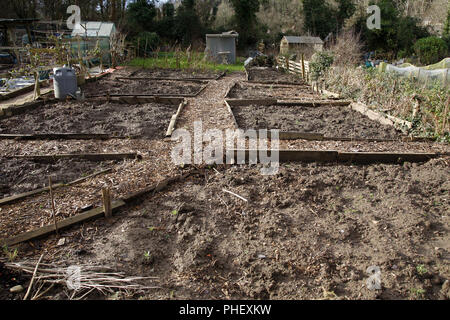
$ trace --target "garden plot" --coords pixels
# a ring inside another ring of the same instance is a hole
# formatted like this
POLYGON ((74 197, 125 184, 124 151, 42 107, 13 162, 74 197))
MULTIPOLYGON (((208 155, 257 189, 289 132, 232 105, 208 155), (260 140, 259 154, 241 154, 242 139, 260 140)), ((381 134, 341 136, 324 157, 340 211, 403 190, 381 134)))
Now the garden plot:
POLYGON ((61 183, 69 183, 80 178, 105 170, 118 163, 117 161, 93 161, 69 159, 67 160, 60 160, 51 163, 39 161, 35 161, 23 159, 14 159, 0 158, 0 198, 6 198, 14 195, 31 191, 48 186, 48 176, 51 176, 52 181, 55 185, 61 183))
POLYGON ((305 81, 298 75, 291 74, 275 68, 268 68, 258 67, 256 68, 250 68, 247 70, 248 76, 248 80, 251 82, 274 83, 291 83, 301 85, 306 85, 305 81))
POLYGON ((227 98, 238 99, 255 99, 270 98, 284 100, 304 100, 308 101, 325 99, 320 95, 312 93, 311 87, 306 85, 302 86, 294 86, 272 85, 254 85, 247 83, 238 82, 232 87, 227 96, 227 98))
POLYGON ((366 117, 360 113, 344 106, 330 106, 326 105, 322 106, 310 107, 286 105, 258 105, 252 104, 250 105, 232 106, 232 110, 236 120, 238 127, 245 130, 250 129, 277 129, 283 132, 290 132, 313 133, 321 134, 327 137, 352 138, 375 139, 400 139, 402 136, 394 127, 383 125, 366 117))
POLYGON ((0 120, 0 134, 45 134, 64 133, 107 134, 114 136, 139 137, 150 139, 157 139, 164 138, 172 116, 177 112, 178 105, 172 105, 156 103, 134 104, 123 104, 112 102, 62 102, 52 105, 42 105, 23 114, 0 120))
POLYGON ((180 69, 182 70, 174 69, 141 69, 134 72, 130 75, 134 77, 153 78, 159 78, 170 79, 174 78, 179 79, 198 79, 213 80, 218 78, 222 73, 213 71, 205 70, 200 71, 198 70, 180 69))
POLYGON ((144 95, 167 96, 195 96, 201 91, 204 86, 198 83, 174 81, 144 80, 122 79, 121 78, 115 79, 107 77, 92 83, 86 84, 83 88, 86 97, 113 95, 144 95))
POLYGON ((224 171, 207 171, 182 183, 170 187, 168 191, 148 199, 117 217, 114 224, 98 221, 90 231, 74 232, 69 247, 55 249, 61 252, 76 252, 82 248, 87 255, 72 255, 70 263, 78 264, 88 260, 103 265, 114 266, 127 274, 157 276, 162 288, 145 294, 146 299, 164 299, 171 297, 186 299, 396 299, 444 298, 448 292, 441 290, 443 282, 450 276, 448 237, 449 218, 444 215, 449 210, 450 174, 447 163, 441 159, 422 164, 355 166, 325 166, 314 164, 287 164, 281 166, 279 174, 274 176, 260 176, 260 167, 234 167, 224 171), (369 276, 366 271, 369 266, 378 266, 382 271, 383 290, 370 291, 365 284, 369 276), (246 199, 245 201, 224 191, 230 191, 246 199))

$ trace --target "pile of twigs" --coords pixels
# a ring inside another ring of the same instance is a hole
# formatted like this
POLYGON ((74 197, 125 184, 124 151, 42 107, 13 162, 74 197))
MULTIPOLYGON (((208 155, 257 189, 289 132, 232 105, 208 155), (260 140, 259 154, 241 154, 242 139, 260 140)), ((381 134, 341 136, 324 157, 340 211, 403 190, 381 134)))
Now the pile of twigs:
POLYGON ((79 265, 71 267, 54 264, 41 263, 42 255, 37 263, 28 261, 20 262, 10 262, 3 264, 8 268, 31 274, 32 276, 28 289, 23 299, 26 300, 30 297, 31 300, 38 300, 42 298, 56 285, 60 285, 69 290, 64 290, 69 300, 81 300, 93 292, 96 291, 104 295, 111 294, 118 291, 122 291, 127 293, 160 288, 156 286, 146 286, 140 283, 145 280, 151 280, 155 281, 157 277, 127 277, 121 272, 114 272, 111 268, 103 266, 79 265), (34 294, 30 294, 34 289, 34 294))

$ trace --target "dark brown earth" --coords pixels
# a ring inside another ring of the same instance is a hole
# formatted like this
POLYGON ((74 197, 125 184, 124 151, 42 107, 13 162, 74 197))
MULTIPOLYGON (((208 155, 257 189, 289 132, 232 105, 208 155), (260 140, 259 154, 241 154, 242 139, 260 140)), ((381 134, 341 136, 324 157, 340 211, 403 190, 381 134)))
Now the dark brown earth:
POLYGON ((17 285, 22 285, 28 280, 20 272, 16 272, 5 267, 4 263, 0 262, 0 300, 8 300, 21 299, 16 294, 10 293, 9 289, 17 285))
MULTIPOLYGON (((45 250, 43 262, 64 265, 91 264, 106 265, 129 276, 156 276, 161 288, 127 294, 123 291, 114 297, 124 299, 259 299, 450 299, 450 240, 449 236, 450 186, 449 157, 442 157, 422 164, 353 166, 306 164, 282 164, 278 176, 261 176, 259 166, 216 167, 205 170, 159 193, 152 193, 118 211, 111 220, 100 219, 84 223, 47 238, 19 244, 17 261, 36 261, 45 250), (381 269, 382 290, 372 291, 366 287, 369 266, 377 266, 381 269), (248 200, 244 201, 224 191, 228 190, 248 200), (65 239, 65 245, 57 245, 61 238, 65 239)), ((58 189, 55 199, 58 220, 75 215, 79 209, 89 204, 101 207, 101 187, 110 186, 113 200, 189 170, 171 166, 169 153, 172 145, 161 139, 144 140, 76 141, 18 141, 2 142, 5 154, 28 154, 36 151, 67 150, 113 150, 135 151, 144 154, 143 160, 124 161, 116 166, 112 172, 75 186, 58 189)), ((92 129, 87 126, 71 126, 70 115, 76 115, 76 123, 83 122, 81 115, 100 133, 109 133, 111 127, 121 134, 129 132, 114 126, 116 122, 134 132, 144 132, 143 128, 164 121, 156 116, 155 121, 142 110, 151 107, 108 104, 81 104, 55 105, 55 111, 35 112, 31 118, 23 115, 10 122, 0 121, 0 132, 5 133, 24 127, 32 133, 37 128, 46 132, 60 132, 61 128, 92 129), (80 110, 100 110, 93 119, 80 110)), ((0 238, 16 235, 51 223, 51 207, 48 193, 13 205, 1 206, 0 211, 0 238)), ((212 82, 198 98, 192 99, 181 117, 180 128, 190 128, 194 120, 203 119, 206 129, 233 127, 222 98, 231 80, 212 82)), ((424 143, 373 143, 316 141, 286 141, 281 147, 318 150, 331 149, 358 151, 416 151, 448 150, 448 144, 436 145, 424 143)), ((0 299, 22 299, 24 294, 9 294, 9 288, 17 284, 27 287, 30 278, 5 270, 0 262, 0 299)), ((67 288, 57 287, 43 299, 68 299, 67 288)), ((368 119, 364 118, 369 133, 389 132, 385 127, 372 127, 368 119)), ((165 134, 170 116, 177 109, 173 106, 161 131, 165 134)), ((363 130, 364 126, 358 121, 357 128, 363 130)), ((337 123, 331 132, 336 136, 337 123)), ((321 128, 320 121, 313 126, 321 128)), ((97 294, 87 298, 99 298, 97 294)))
POLYGON ((310 87, 306 86, 301 86, 263 85, 253 85, 246 83, 237 83, 230 91, 226 97, 236 99, 255 99, 270 98, 279 99, 294 98, 304 100, 319 100, 323 97, 317 94, 313 94, 310 87))
POLYGON ((330 106, 311 107, 291 106, 260 106, 252 105, 250 106, 237 106, 233 107, 233 112, 240 128, 247 129, 278 129, 284 132, 289 131, 299 132, 320 133, 328 137, 342 137, 392 139, 398 138, 402 135, 396 131, 393 127, 383 125, 366 117, 358 112, 352 110, 348 107, 330 106))
POLYGON ((287 83, 306 84, 298 75, 290 74, 282 70, 278 70, 275 68, 270 68, 259 67, 255 68, 248 68, 247 72, 249 76, 248 81, 264 82, 283 83, 287 83))
POLYGON ((70 240, 70 248, 60 249, 62 253, 73 256, 73 263, 90 261, 115 267, 130 274, 159 277, 162 288, 144 295, 149 299, 355 299, 438 299, 449 298, 448 288, 442 283, 450 277, 448 230, 450 203, 450 172, 444 160, 434 160, 424 164, 355 166, 304 164, 284 164, 277 176, 261 176, 259 167, 234 167, 224 171, 208 171, 153 198, 149 197, 141 203, 120 214, 111 226, 99 221, 92 226, 93 232, 83 234, 90 242, 82 242, 77 232, 70 240), (369 266, 378 266, 381 270, 382 290, 371 291, 365 286, 369 275, 365 272, 369 266), (247 203, 223 191, 225 189, 248 199, 247 203), (87 251, 85 257, 73 254, 82 248, 87 251))
POLYGON ((106 77, 97 81, 86 84, 83 88, 84 93, 86 97, 110 94, 120 95, 121 94, 133 94, 140 95, 138 94, 153 95, 192 95, 197 93, 202 88, 203 84, 187 82, 160 80, 123 80, 121 79, 117 80, 112 77, 106 77))
POLYGON ((2 198, 25 192, 30 191, 48 186, 48 176, 52 176, 52 184, 63 183, 67 183, 77 179, 103 170, 109 168, 118 163, 113 161, 96 162, 81 160, 60 160, 54 163, 43 163, 21 159, 10 159, 0 158, 0 198, 2 198))
POLYGON ((171 119, 172 115, 176 113, 178 106, 152 103, 132 105, 115 103, 108 103, 84 102, 82 103, 74 102, 72 103, 60 103, 53 105, 42 106, 35 109, 24 114, 1 120, 0 121, 0 133, 15 133, 20 134, 43 133, 88 133, 107 134, 121 136, 139 136, 151 139, 157 139, 164 138, 171 119))
POLYGON ((185 69, 181 70, 173 69, 141 69, 137 70, 130 75, 133 77, 138 77, 161 78, 168 78, 187 79, 185 78, 193 79, 204 78, 215 79, 222 73, 206 70, 193 70, 185 69))

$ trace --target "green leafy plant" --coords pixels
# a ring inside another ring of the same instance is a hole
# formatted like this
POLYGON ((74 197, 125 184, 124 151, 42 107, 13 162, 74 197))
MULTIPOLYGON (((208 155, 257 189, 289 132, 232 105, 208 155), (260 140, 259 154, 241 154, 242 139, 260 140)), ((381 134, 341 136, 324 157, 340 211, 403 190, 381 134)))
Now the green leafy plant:
POLYGON ((447 43, 442 39, 438 37, 429 37, 423 38, 418 40, 414 45, 414 50, 418 57, 421 63, 425 65, 429 65, 440 61, 446 56, 448 48, 447 47, 447 43))
POLYGON ((417 273, 421 276, 422 276, 428 273, 428 271, 425 266, 426 265, 421 265, 423 264, 419 265, 416 267, 417 273))
POLYGON ((18 249, 16 248, 13 250, 8 248, 8 246, 4 245, 3 248, 3 252, 7 257, 10 262, 12 262, 17 258, 18 254, 18 249))
POLYGON ((424 298, 426 291, 424 289, 420 288, 411 288, 410 290, 410 294, 413 298, 422 299, 424 298))
POLYGON ((312 61, 310 63, 310 69, 311 75, 313 80, 317 80, 322 77, 324 76, 327 71, 331 66, 333 63, 334 59, 333 55, 329 52, 318 52, 312 57, 312 61))

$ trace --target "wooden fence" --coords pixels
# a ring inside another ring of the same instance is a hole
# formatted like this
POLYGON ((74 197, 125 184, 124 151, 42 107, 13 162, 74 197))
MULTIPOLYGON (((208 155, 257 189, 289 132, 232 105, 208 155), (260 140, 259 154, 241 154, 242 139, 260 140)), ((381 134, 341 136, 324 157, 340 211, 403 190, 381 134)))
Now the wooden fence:
POLYGON ((277 59, 278 65, 292 74, 297 74, 301 76, 305 81, 309 82, 309 62, 304 60, 302 56, 302 62, 296 62, 292 60, 286 60, 286 58, 280 55, 277 59))

